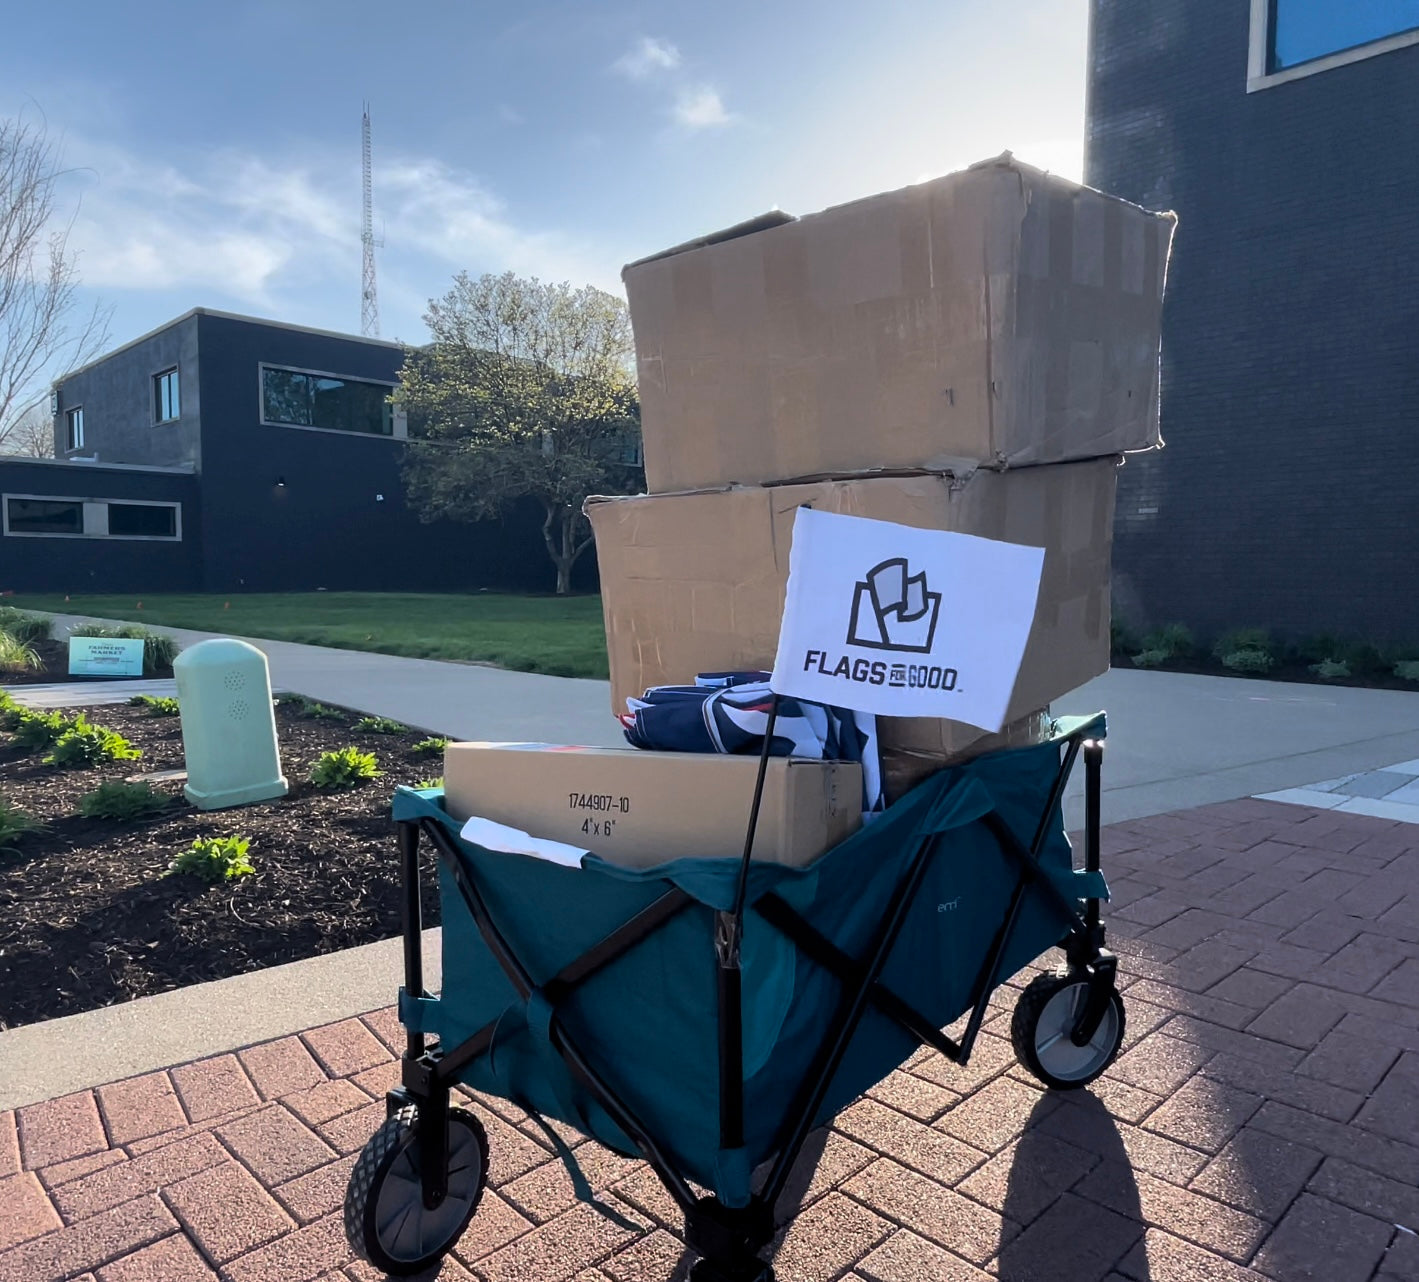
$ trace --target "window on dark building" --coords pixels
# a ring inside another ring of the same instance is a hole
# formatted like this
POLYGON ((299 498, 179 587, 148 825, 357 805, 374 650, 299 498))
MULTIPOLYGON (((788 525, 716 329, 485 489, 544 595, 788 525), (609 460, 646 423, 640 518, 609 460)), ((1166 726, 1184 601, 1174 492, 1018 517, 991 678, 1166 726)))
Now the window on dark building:
POLYGON ((1271 0, 1269 32, 1268 71, 1275 72, 1419 28, 1419 0, 1271 0))
POLYGON ((82 407, 76 407, 67 411, 66 416, 67 442, 66 449, 70 451, 81 450, 84 446, 84 420, 82 407))
POLYGON ((153 502, 48 496, 4 495, 3 500, 3 533, 7 535, 61 537, 154 539, 181 540, 180 502, 153 502))
POLYGON ((307 427, 388 436, 393 435, 393 417, 387 398, 393 389, 390 385, 273 367, 262 367, 262 421, 268 424, 307 427))
POLYGON ((167 504, 108 502, 108 532, 111 537, 178 538, 176 505, 167 504))
POLYGON ((176 367, 154 375, 154 405, 156 422, 163 423, 175 420, 180 417, 179 375, 176 367))
POLYGON ((84 506, 81 500, 9 497, 6 499, 5 524, 6 532, 10 534, 65 534, 78 535, 84 532, 84 506))

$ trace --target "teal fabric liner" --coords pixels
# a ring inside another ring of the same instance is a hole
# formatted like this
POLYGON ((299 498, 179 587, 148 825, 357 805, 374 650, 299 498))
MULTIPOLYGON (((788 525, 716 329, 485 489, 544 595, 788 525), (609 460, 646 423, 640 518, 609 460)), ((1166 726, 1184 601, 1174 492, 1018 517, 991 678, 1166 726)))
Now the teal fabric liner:
MULTIPOLYGON (((803 870, 764 863, 751 866, 742 956, 744 1003, 745 1147, 728 1153, 720 1149, 714 911, 732 905, 738 858, 672 860, 649 870, 626 870, 589 855, 580 869, 464 843, 437 790, 396 792, 395 819, 431 818, 446 827, 500 930, 540 984, 676 884, 697 902, 579 987, 555 1012, 568 1035, 690 1177, 733 1206, 748 1200, 750 1170, 773 1153, 779 1128, 838 1009, 842 987, 751 911, 754 901, 773 891, 849 955, 862 958, 922 839, 942 835, 882 976, 885 983, 940 1027, 962 1015, 1020 873, 980 819, 995 810, 1028 847, 1059 769, 1063 739, 1085 727, 1095 739, 1104 736, 1103 714, 1060 724, 1054 738, 1041 746, 998 753, 937 773, 869 825, 803 870)), ((492 1049, 465 1070, 467 1084, 588 1132, 615 1150, 633 1152, 630 1141, 575 1083, 546 1038, 549 1012, 539 994, 525 1006, 485 946, 450 874, 440 866, 444 990, 437 1001, 401 1002, 401 1013, 451 1047, 497 1020, 492 1049)), ((895 1068, 917 1048, 915 1040, 887 1018, 868 1010, 816 1121, 824 1122, 895 1068)), ((1006 977, 1062 941, 1070 923, 1049 898, 1028 894, 1001 975, 1006 977)), ((1057 811, 1040 863, 1070 900, 1108 896, 1102 875, 1078 873, 1057 811)))

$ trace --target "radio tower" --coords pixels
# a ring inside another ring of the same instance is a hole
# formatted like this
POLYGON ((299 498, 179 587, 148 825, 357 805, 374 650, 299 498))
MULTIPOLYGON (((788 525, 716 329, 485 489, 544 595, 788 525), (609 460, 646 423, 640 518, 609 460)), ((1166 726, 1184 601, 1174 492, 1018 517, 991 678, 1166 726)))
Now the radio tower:
POLYGON ((379 337, 379 321, 374 250, 376 244, 373 232, 372 211, 372 177, 370 119, 367 102, 364 106, 362 126, 362 232, 361 237, 363 249, 361 333, 367 337, 379 337))

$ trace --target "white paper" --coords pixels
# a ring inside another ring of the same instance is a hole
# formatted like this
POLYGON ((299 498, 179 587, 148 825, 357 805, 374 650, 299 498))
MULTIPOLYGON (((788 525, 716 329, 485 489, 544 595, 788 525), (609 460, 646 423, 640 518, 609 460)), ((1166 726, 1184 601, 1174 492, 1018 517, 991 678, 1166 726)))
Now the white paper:
POLYGON ((880 715, 954 719, 994 732, 1002 728, 1035 613, 1045 550, 957 533, 918 529, 889 522, 799 508, 794 521, 786 602, 771 686, 777 693, 880 715))
POLYGON ((582 857, 589 852, 558 841, 536 838, 517 828, 473 816, 465 824, 460 834, 464 840, 492 851, 522 854, 566 866, 580 868, 582 857))

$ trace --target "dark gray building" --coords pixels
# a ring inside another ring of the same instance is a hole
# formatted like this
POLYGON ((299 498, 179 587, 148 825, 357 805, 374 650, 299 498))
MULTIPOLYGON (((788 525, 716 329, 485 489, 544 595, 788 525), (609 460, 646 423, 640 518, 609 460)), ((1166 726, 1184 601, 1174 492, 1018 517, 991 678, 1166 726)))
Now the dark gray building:
POLYGON ((402 361, 401 345, 197 309, 58 380, 53 389, 56 460, 0 459, 0 590, 91 591, 465 590, 476 588, 550 589, 555 575, 542 549, 536 513, 519 513, 504 522, 423 524, 405 504, 400 469, 407 433, 403 417, 387 403, 402 361))
POLYGON ((1085 180, 1091 185, 1180 216, 1165 305, 1162 386, 1164 451, 1130 459, 1121 476, 1116 546, 1115 614, 1138 626, 1183 621, 1204 633, 1257 625, 1292 635, 1330 633, 1367 641, 1419 641, 1419 326, 1419 3, 1413 0, 1092 0, 1085 180))

